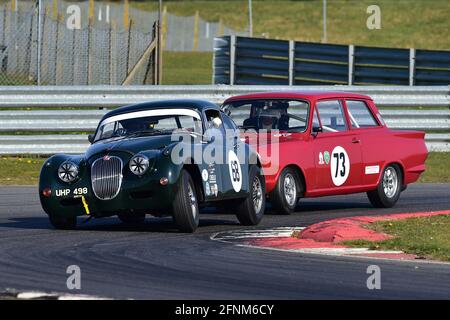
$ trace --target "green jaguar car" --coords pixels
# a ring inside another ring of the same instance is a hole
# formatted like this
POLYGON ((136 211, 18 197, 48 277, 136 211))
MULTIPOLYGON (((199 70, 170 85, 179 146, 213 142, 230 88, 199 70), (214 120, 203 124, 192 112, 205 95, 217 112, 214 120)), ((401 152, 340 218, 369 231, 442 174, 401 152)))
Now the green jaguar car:
POLYGON ((171 101, 150 102, 119 108, 109 112, 101 119, 95 133, 89 136, 90 146, 84 155, 57 154, 48 159, 41 170, 39 188, 40 201, 53 226, 58 229, 76 229, 78 216, 98 218, 116 215, 125 223, 142 223, 147 214, 159 217, 172 216, 176 227, 183 232, 194 232, 199 224, 199 209, 208 206, 232 208, 242 225, 257 225, 262 218, 265 208, 265 182, 258 154, 247 144, 242 141, 235 123, 213 103, 197 100, 175 100, 171 101))

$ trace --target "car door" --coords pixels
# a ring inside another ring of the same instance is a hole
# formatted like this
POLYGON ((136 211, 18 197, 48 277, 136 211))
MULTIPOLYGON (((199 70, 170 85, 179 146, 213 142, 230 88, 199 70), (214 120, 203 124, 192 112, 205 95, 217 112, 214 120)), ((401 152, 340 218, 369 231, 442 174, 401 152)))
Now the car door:
POLYGON ((353 131, 361 142, 361 147, 363 167, 362 171, 362 184, 367 185, 372 185, 377 184, 381 171, 384 165, 385 156, 379 146, 381 145, 380 141, 381 133, 383 127, 369 106, 368 101, 352 99, 346 99, 345 103, 351 125, 353 131))
POLYGON ((225 164, 222 177, 223 177, 224 188, 228 190, 227 198, 231 198, 242 197, 246 195, 248 191, 248 180, 249 164, 246 146, 240 139, 239 132, 235 124, 230 117, 221 112, 221 116, 225 130, 226 144, 226 164, 225 164))
POLYGON ((208 109, 204 111, 206 135, 210 137, 214 137, 213 140, 205 144, 204 149, 204 162, 202 170, 202 177, 204 184, 205 196, 207 200, 218 200, 241 197, 247 193, 248 175, 248 169, 246 169, 246 161, 239 157, 239 152, 243 145, 239 139, 235 126, 227 116, 217 109, 208 109), (213 122, 219 118, 220 122, 213 122))
POLYGON ((315 105, 313 126, 319 126, 323 132, 314 133, 315 137, 313 140, 315 163, 315 191, 321 191, 325 194, 337 194, 343 191, 357 187, 361 185, 362 162, 360 142, 357 135, 351 131, 348 122, 348 117, 343 102, 338 99, 332 99, 330 100, 319 100, 315 105))
POLYGON ((208 201, 221 200, 227 192, 229 187, 224 182, 222 173, 225 167, 224 160, 224 133, 225 133, 222 122, 217 126, 214 125, 214 119, 220 119, 221 122, 220 112, 216 109, 211 108, 203 110, 205 131, 204 133, 205 139, 202 150, 202 162, 199 166, 201 173, 205 194, 205 199, 208 201))

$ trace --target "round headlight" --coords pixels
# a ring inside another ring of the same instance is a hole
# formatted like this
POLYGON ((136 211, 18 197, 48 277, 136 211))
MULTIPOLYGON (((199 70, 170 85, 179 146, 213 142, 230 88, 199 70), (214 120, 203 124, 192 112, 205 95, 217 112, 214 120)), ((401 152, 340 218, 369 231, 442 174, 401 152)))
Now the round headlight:
POLYGON ((146 156, 142 155, 136 155, 130 160, 129 165, 130 170, 133 174, 138 175, 142 175, 148 170, 149 166, 149 160, 146 156))
POLYGON ((58 175, 60 179, 64 182, 69 183, 74 181, 78 178, 79 170, 78 166, 74 163, 69 161, 65 161, 67 162, 62 163, 58 169, 58 175))

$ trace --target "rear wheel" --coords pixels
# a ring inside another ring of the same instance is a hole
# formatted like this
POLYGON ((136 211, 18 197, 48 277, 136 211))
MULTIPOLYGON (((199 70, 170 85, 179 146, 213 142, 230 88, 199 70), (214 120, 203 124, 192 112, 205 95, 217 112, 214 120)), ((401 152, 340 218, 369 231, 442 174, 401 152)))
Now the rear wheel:
POLYGON ((76 217, 64 217, 57 215, 49 214, 49 219, 52 225, 55 229, 66 230, 71 230, 75 229, 77 224, 77 220, 76 217))
POLYGON ((257 225, 261 220, 264 214, 266 197, 265 190, 265 182, 264 177, 260 168, 255 165, 251 165, 249 172, 249 181, 250 191, 248 196, 245 200, 238 204, 237 211, 237 217, 239 221, 242 225, 257 225))
POLYGON ((174 221, 178 228, 182 232, 186 232, 191 233, 195 231, 198 226, 199 222, 199 211, 196 192, 194 183, 192 178, 186 170, 182 170, 180 177, 179 183, 178 190, 175 196, 173 207, 173 215, 174 221))
POLYGON ((123 213, 125 214, 118 214, 118 218, 120 219, 122 223, 127 224, 140 224, 144 222, 145 220, 145 214, 127 213, 123 213))
POLYGON ((381 177, 379 184, 376 190, 370 191, 366 193, 372 205, 377 208, 389 208, 394 206, 398 200, 400 196, 402 185, 403 178, 402 173, 400 169, 397 165, 393 164, 387 166, 384 170, 381 177))
POLYGON ((293 169, 288 167, 283 170, 280 175, 274 190, 271 195, 272 204, 276 212, 280 214, 290 214, 294 212, 299 199, 298 195, 299 195, 301 186, 299 178, 297 172, 293 169))

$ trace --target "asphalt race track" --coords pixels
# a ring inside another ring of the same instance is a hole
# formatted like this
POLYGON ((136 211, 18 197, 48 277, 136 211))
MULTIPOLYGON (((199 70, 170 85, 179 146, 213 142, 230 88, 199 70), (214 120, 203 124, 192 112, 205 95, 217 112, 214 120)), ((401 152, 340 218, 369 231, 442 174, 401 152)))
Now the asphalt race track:
MULTIPOLYGON (((0 192, 0 291, 6 289, 66 292, 66 268, 70 265, 78 265, 81 269, 82 290, 69 292, 116 298, 191 299, 298 299, 325 298, 419 298, 423 299, 450 298, 450 265, 418 262, 400 262, 370 259, 331 257, 245 248, 210 240, 210 236, 216 232, 243 228, 232 214, 206 213, 201 218, 201 225, 195 234, 178 234, 169 219, 148 218, 144 226, 126 227, 116 218, 94 220, 82 225, 78 231, 59 231, 52 229, 40 206, 36 187, 1 187, 0 192), (366 286, 366 269, 371 263, 381 267, 381 290, 368 290, 366 286)), ((406 190, 395 208, 387 210, 373 209, 364 194, 303 200, 295 215, 281 216, 268 213, 256 229, 283 226, 303 226, 333 218, 360 215, 369 215, 450 209, 450 184, 415 184, 406 190)))

